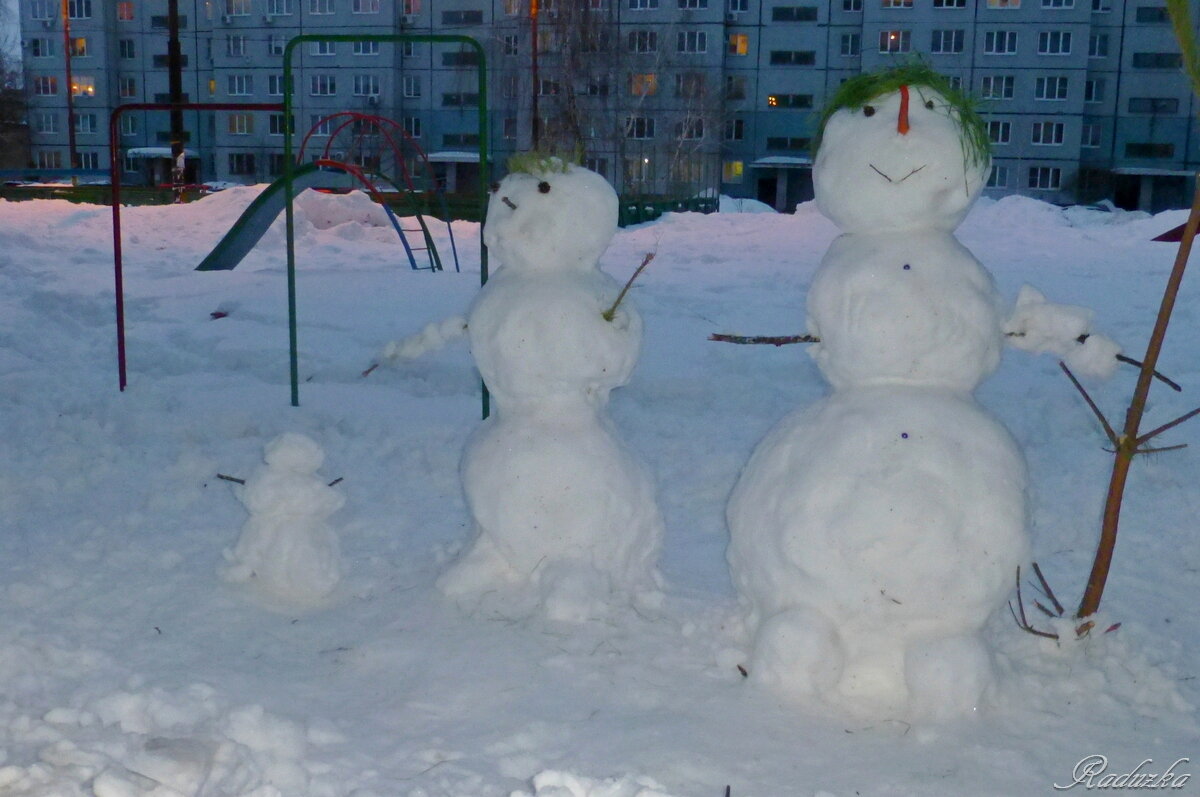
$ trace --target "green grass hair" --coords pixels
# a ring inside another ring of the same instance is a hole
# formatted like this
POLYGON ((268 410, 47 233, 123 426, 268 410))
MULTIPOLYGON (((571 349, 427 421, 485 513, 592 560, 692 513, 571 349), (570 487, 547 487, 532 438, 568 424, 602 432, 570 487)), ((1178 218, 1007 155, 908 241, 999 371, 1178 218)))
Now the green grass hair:
POLYGON ((827 122, 835 112, 844 108, 859 109, 877 97, 899 90, 899 86, 927 87, 941 94, 946 100, 961 130, 964 162, 975 165, 986 163, 990 155, 990 142, 986 126, 977 109, 977 101, 927 64, 919 60, 901 64, 882 71, 857 75, 843 82, 823 110, 813 148, 814 156, 819 148, 827 122))
POLYGON ((528 152, 515 154, 508 159, 507 168, 509 173, 524 173, 536 176, 544 176, 559 173, 566 173, 572 165, 580 165, 580 152, 566 154, 550 151, 535 150, 528 152))

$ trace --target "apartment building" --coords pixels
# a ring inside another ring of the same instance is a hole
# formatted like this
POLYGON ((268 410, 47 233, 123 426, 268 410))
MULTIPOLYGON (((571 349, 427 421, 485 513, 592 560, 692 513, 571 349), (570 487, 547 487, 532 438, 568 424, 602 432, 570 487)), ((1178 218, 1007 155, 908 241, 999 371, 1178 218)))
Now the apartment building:
MULTIPOLYGON (((193 102, 282 102, 284 44, 298 34, 467 35, 480 43, 485 54, 488 151, 495 165, 538 141, 571 143, 623 193, 677 195, 705 190, 758 198, 784 210, 811 196, 811 144, 820 107, 842 79, 919 55, 980 98, 995 152, 988 194, 1022 193, 1060 203, 1112 198, 1121 206, 1152 209, 1187 205, 1200 153, 1193 102, 1162 0, 539 0, 458 0, 178 0, 185 94, 193 102)), ((342 110, 387 117, 424 151, 449 190, 468 190, 477 179, 481 103, 477 52, 458 41, 308 42, 295 53, 294 131, 308 148, 379 166, 351 137, 357 127, 321 121, 342 110)), ((68 20, 61 19, 62 0, 19 0, 34 161, 43 168, 70 167, 67 92, 73 105, 76 167, 101 168, 108 164, 108 117, 118 104, 167 100, 167 0, 67 0, 68 20)), ((196 180, 252 182, 270 180, 281 171, 286 124, 281 114, 262 111, 186 113, 188 168, 196 180)), ((167 173, 168 113, 139 111, 120 116, 121 162, 129 180, 161 181, 167 173)))

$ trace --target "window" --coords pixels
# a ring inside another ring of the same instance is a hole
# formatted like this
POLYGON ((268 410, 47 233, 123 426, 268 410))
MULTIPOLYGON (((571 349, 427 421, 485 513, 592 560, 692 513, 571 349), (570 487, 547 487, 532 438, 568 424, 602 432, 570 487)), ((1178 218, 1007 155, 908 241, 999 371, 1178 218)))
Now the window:
POLYGON ((336 55, 336 42, 330 41, 315 41, 310 44, 310 54, 314 56, 326 57, 336 55))
POLYGON ((99 169, 99 153, 95 151, 78 152, 79 168, 86 169, 99 169))
POLYGON ((894 8, 913 8, 913 0, 881 0, 881 7, 885 9, 894 8))
POLYGON ((994 188, 1006 188, 1009 184, 1009 167, 1002 165, 993 165, 985 187, 994 188))
POLYGON ((1061 145, 1064 140, 1064 123, 1052 121, 1042 121, 1033 123, 1031 139, 1031 144, 1042 146, 1054 146, 1061 145))
POLYGON ((1061 169, 1058 167, 1030 167, 1029 172, 1028 188, 1032 189, 1049 190, 1059 190, 1061 181, 1061 169))
POLYGON ((1125 157, 1130 158, 1174 158, 1175 145, 1171 143, 1164 143, 1148 142, 1140 143, 1130 142, 1125 144, 1125 157))
POLYGON ((53 40, 46 38, 34 38, 29 41, 30 56, 36 58, 53 57, 53 40))
POLYGON ((504 56, 515 56, 519 54, 518 39, 518 35, 504 35, 502 39, 502 52, 504 56))
POLYGON ((1130 97, 1128 103, 1128 111, 1132 114, 1177 114, 1179 110, 1179 102, 1178 98, 1160 97, 1130 97))
POLYGON ((402 79, 402 95, 406 98, 417 98, 421 97, 421 86, 420 77, 415 75, 404 75, 402 79))
POLYGON ((37 20, 50 20, 54 19, 56 5, 52 6, 50 0, 31 0, 30 7, 30 14, 32 19, 37 20))
POLYGON ((655 119, 644 117, 627 117, 625 120, 625 128, 626 138, 631 139, 644 140, 653 139, 655 132, 655 119))
POLYGON ((733 161, 724 161, 722 168, 722 181, 725 183, 741 183, 743 178, 744 170, 744 162, 739 160, 733 161))
MULTIPOLYGON (((282 136, 287 132, 283 114, 271 114, 269 117, 269 125, 268 134, 274 136, 282 136)), ((294 128, 294 123, 290 126, 294 128)))
POLYGON ((517 16, 522 14, 522 4, 521 0, 504 0, 504 13, 508 16, 517 16))
POLYGON ((235 74, 227 76, 227 93, 231 96, 249 96, 253 94, 253 77, 249 74, 235 74))
POLYGON ((696 72, 685 72, 675 74, 675 96, 690 99, 696 99, 704 97, 707 93, 707 87, 704 74, 696 72))
POLYGON ((444 147, 469 147, 473 148, 478 147, 479 141, 479 137, 477 133, 449 133, 443 134, 442 141, 444 147))
POLYGON ((503 120, 503 124, 502 137, 507 140, 515 140, 517 137, 517 119, 514 117, 505 117, 503 120))
POLYGON ((806 151, 810 149, 812 142, 810 138, 804 137, 768 137, 766 141, 766 148, 770 150, 797 151, 806 151))
POLYGON ((631 11, 656 9, 660 6, 658 0, 629 0, 628 6, 631 11))
POLYGON ((608 169, 608 162, 607 158, 587 157, 584 161, 584 167, 602 176, 606 176, 608 169))
POLYGON ((250 0, 225 0, 224 5, 224 14, 232 16, 248 16, 250 13, 250 0))
POLYGON ((771 108, 791 109, 804 108, 812 108, 813 102, 813 96, 809 94, 772 94, 767 96, 767 106, 771 108))
POLYGON ((676 124, 675 129, 675 138, 682 140, 699 140, 704 138, 704 126, 702 118, 688 118, 676 124))
POLYGON ((88 57, 88 39, 85 37, 73 37, 69 40, 70 48, 70 55, 74 58, 88 57))
POLYGON ((327 15, 335 13, 335 0, 309 0, 309 13, 313 15, 327 15))
POLYGON ((932 30, 931 54, 945 54, 962 53, 964 49, 965 33, 963 29, 944 30, 932 30))
POLYGON ((376 96, 380 94, 380 83, 378 75, 370 74, 356 74, 353 79, 353 96, 376 96))
POLYGON ((310 94, 313 96, 332 96, 336 94, 336 78, 334 74, 314 74, 310 76, 310 94))
POLYGON ((844 12, 849 12, 851 13, 863 11, 863 4, 862 0, 842 0, 842 8, 844 12))
POLYGON ((282 96, 284 93, 284 83, 283 76, 278 74, 268 75, 267 94, 270 96, 282 96))
POLYGON ((442 94, 442 107, 457 107, 478 106, 479 94, 472 92, 450 92, 442 94))
POLYGON ((745 119, 735 118, 726 120, 724 130, 723 138, 727 141, 740 141, 745 139, 745 119))
POLYGON ((134 59, 136 56, 136 47, 134 39, 120 39, 118 42, 118 54, 120 59, 134 59))
POLYGON ((267 4, 266 13, 271 16, 284 16, 292 14, 292 0, 267 0, 267 4))
POLYGON ((1165 6, 1141 6, 1136 9, 1135 22, 1149 24, 1170 24, 1170 18, 1165 6))
POLYGON ((226 52, 227 56, 236 57, 241 57, 247 54, 246 46, 247 40, 247 36, 240 34, 226 34, 226 52))
POLYGON ((267 40, 268 54, 272 56, 279 56, 283 55, 286 43, 286 37, 282 34, 278 34, 272 33, 267 40))
POLYGON ((561 85, 556 80, 541 78, 537 84, 537 94, 540 96, 555 96, 561 93, 561 85))
POLYGON ((1068 78, 1064 76, 1050 76, 1048 77, 1037 77, 1035 81, 1035 100, 1066 100, 1068 90, 1068 78))
POLYGON ((1068 55, 1071 51, 1071 42, 1072 34, 1068 31, 1043 31, 1039 33, 1038 46, 1038 54, 1045 55, 1068 55))
MULTIPOLYGON (((354 56, 378 56, 380 53, 379 41, 354 41, 352 51, 354 56)), ((412 42, 405 42, 405 44, 412 45, 412 42)))
POLYGON ((815 64, 815 52, 811 51, 770 51, 770 65, 797 66, 809 66, 815 64))
POLYGON ((1092 33, 1089 37, 1089 50, 1088 54, 1089 58, 1103 58, 1108 56, 1109 48, 1109 38, 1108 34, 1100 33, 1092 33))
POLYGON ((68 15, 70 19, 90 19, 92 16, 92 0, 68 0, 67 5, 68 15))
POLYGON ((772 21, 779 22, 815 22, 819 18, 816 6, 777 6, 772 9, 772 21))
POLYGON ((988 135, 990 143, 997 145, 1001 145, 1010 143, 1011 137, 1011 123, 1007 121, 989 121, 987 124, 988 135))
POLYGON ((1074 0, 1041 0, 1041 7, 1044 9, 1069 9, 1074 8, 1074 0))
POLYGON ((132 136, 137 134, 138 130, 138 117, 130 113, 120 116, 120 131, 123 136, 132 136))
POLYGON ((630 73, 628 80, 628 92, 631 96, 642 97, 652 96, 656 94, 658 89, 657 78, 656 73, 630 73))
POLYGON ((1149 69, 1178 69, 1182 67, 1182 55, 1178 52, 1145 52, 1133 54, 1131 63, 1134 68, 1149 69))
POLYGON ((412 138, 420 138, 422 133, 422 119, 418 116, 405 116, 402 121, 402 125, 405 132, 412 138))
POLYGON ((134 7, 134 3, 130 0, 122 0, 116 3, 116 16, 117 20, 123 22, 135 20, 134 7))
POLYGON ((677 0, 677 8, 687 10, 705 9, 709 6, 707 0, 677 0))
POLYGON ((657 32, 650 30, 636 30, 629 32, 627 39, 627 48, 630 52, 639 53, 651 53, 657 51, 657 32))
POLYGON ((727 7, 728 12, 735 14, 742 13, 746 13, 749 9, 749 0, 728 0, 727 7))
POLYGON ((987 0, 987 7, 990 9, 1013 9, 1020 8, 1021 3, 1020 0, 987 0))
POLYGON ((442 14, 442 21, 443 25, 481 25, 483 22, 483 14, 482 10, 462 10, 460 11, 444 11, 442 14))
POLYGON ((94 77, 88 76, 74 76, 72 86, 72 96, 91 97, 95 95, 95 81, 94 77))
POLYGON ((37 153, 37 164, 38 168, 62 168, 62 155, 61 151, 55 150, 42 150, 37 153))
POLYGON ((1000 100, 1013 99, 1015 79, 1013 75, 987 75, 982 77, 980 90, 981 98, 992 100, 1000 100))
POLYGON ((118 95, 122 98, 135 98, 137 95, 137 82, 136 77, 130 76, 118 76, 118 95))
POLYGON ((252 134, 254 129, 254 116, 250 113, 241 112, 228 114, 228 133, 235 135, 245 135, 252 134))
POLYGON ((1111 12, 1111 0, 1092 0, 1092 13, 1107 13, 1111 12))
POLYGON ((228 170, 231 175, 255 175, 255 155, 252 153, 230 153, 228 156, 228 170))
POLYGON ((703 31, 680 31, 677 35, 677 51, 681 53, 689 53, 693 54, 704 53, 707 51, 707 33, 703 31))
POLYGON ((380 12, 380 0, 353 0, 352 5, 352 13, 359 14, 375 14, 380 12))
POLYGON ((1097 123, 1083 123, 1081 130, 1081 148, 1099 148, 1101 144, 1101 125, 1097 123))
POLYGON ((966 8, 966 0, 933 0, 933 8, 966 8))
POLYGON ((589 81, 585 88, 584 94, 591 96, 596 96, 605 97, 609 96, 610 91, 609 84, 605 79, 589 81))
POLYGON ((34 78, 34 91, 35 95, 43 96, 56 95, 58 92, 58 82, 56 77, 50 76, 39 76, 34 78))
POLYGON ((1100 102, 1104 99, 1105 87, 1105 81, 1102 77, 1085 80, 1084 103, 1093 103, 1100 102))
POLYGON ((840 48, 840 56, 855 57, 861 54, 861 33, 846 33, 841 35, 840 48))
POLYGON ((737 56, 744 56, 748 54, 748 49, 749 35, 742 33, 730 34, 728 39, 727 54, 737 56))
POLYGON ((731 100, 741 100, 746 98, 747 94, 747 80, 746 76, 740 75, 726 75, 724 94, 725 98, 731 100))
POLYGON ((997 31, 986 31, 984 39, 984 53, 1002 55, 1016 54, 1017 48, 1017 31, 1011 31, 999 30, 997 31))
MULTIPOLYGON (((414 16, 420 13, 421 7, 421 0, 402 0, 401 5, 401 10, 404 15, 414 16)), ((519 7, 519 0, 505 0, 505 5, 506 13, 509 13, 508 8, 510 2, 517 2, 519 7)), ((517 12, 519 13, 520 9, 518 6, 517 12)))
POLYGON ((907 30, 882 30, 879 35, 879 53, 904 53, 911 51, 911 31, 907 30))
POLYGON ((310 135, 320 137, 327 137, 331 134, 333 126, 333 120, 326 118, 321 115, 310 115, 310 135))
MULTIPOLYGON (((39 112, 34 117, 34 132, 41 134, 56 134, 58 131, 58 115, 54 113, 44 112, 39 112)), ((127 115, 121 118, 135 118, 127 115)))

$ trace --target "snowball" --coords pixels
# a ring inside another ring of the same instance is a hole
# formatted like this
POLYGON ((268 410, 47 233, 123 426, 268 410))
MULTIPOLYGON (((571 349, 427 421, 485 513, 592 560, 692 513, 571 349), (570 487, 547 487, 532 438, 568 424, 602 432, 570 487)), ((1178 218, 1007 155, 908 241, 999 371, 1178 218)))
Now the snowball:
POLYGON ((1000 299, 990 276, 967 249, 948 233, 925 231, 902 234, 844 235, 832 242, 808 292, 808 326, 821 341, 809 351, 834 388, 897 382, 972 390, 997 367, 1002 347, 1000 299))
POLYGON ((326 520, 344 504, 344 496, 315 474, 324 459, 324 453, 315 441, 297 433, 285 433, 267 444, 265 455, 266 466, 258 468, 247 480, 240 497, 250 514, 237 545, 224 553, 226 562, 218 571, 228 581, 250 583, 267 595, 294 604, 307 604, 318 601, 331 593, 340 579, 340 557, 337 536, 326 520))
POLYGON ((1118 344, 1105 336, 1092 332, 1084 342, 1073 347, 1066 352, 1063 359, 1068 367, 1077 374, 1103 378, 1111 378, 1119 363, 1117 356, 1122 350, 1118 344))
POLYGON ((917 229, 951 230, 958 226, 981 190, 991 165, 986 157, 982 163, 968 162, 958 122, 942 96, 925 86, 911 86, 908 116, 911 128, 905 136, 898 133, 897 124, 901 100, 897 91, 870 100, 874 113, 867 118, 861 108, 844 108, 834 113, 827 122, 814 165, 813 177, 817 203, 822 212, 846 232, 870 234, 917 229), (933 103, 933 109, 924 107, 927 100, 933 103))
POLYGON ((448 344, 464 337, 467 331, 467 320, 461 316, 454 316, 438 322, 430 322, 420 332, 398 341, 389 342, 383 350, 382 358, 390 361, 416 359, 428 353, 439 350, 448 344))
POLYGON ((1064 360, 1073 371, 1081 374, 1106 378, 1112 375, 1118 364, 1116 357, 1121 351, 1120 346, 1107 337, 1091 332, 1093 312, 1086 308, 1049 302, 1040 292, 1025 284, 1021 289, 1012 315, 1004 327, 1011 346, 1037 354, 1050 353, 1064 360))

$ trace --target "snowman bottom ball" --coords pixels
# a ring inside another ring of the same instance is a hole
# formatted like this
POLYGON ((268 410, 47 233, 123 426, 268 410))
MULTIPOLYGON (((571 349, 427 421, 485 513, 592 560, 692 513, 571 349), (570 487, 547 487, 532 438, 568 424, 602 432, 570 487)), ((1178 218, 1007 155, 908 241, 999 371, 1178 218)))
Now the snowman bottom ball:
POLYGON ((972 710, 989 679, 990 660, 977 631, 1003 600, 1028 549, 1025 508, 1026 471, 1022 456, 1008 432, 966 394, 938 388, 881 386, 837 393, 784 419, 759 445, 732 494, 727 512, 732 540, 728 554, 735 584, 748 608, 756 645, 750 668, 753 679, 799 698, 817 697, 847 704, 922 715, 954 715, 972 710))

